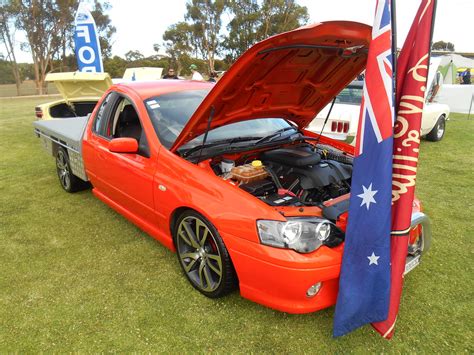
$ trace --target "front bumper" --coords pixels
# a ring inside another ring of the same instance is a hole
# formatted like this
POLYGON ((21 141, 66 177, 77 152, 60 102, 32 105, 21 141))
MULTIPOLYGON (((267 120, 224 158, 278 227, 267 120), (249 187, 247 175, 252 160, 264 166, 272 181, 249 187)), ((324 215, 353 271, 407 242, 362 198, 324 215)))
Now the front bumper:
MULTIPOLYGON (((243 297, 268 307, 288 313, 307 313, 317 311, 335 305, 339 286, 339 277, 343 251, 343 245, 334 248, 322 247, 312 253, 306 254, 301 254, 291 250, 274 248, 249 241, 229 234, 221 233, 228 249, 239 279, 240 292, 243 297), (321 281, 321 287, 318 293, 313 297, 308 297, 306 293, 310 287, 321 281)), ((423 246, 421 253, 427 252, 431 239, 431 230, 428 217, 420 212, 415 212, 412 217, 412 228, 420 223, 423 227, 423 246)), ((414 257, 408 256, 407 263, 415 264, 408 272, 418 265, 421 254, 417 256, 417 261, 412 261, 414 257)))
POLYGON ((335 305, 338 289, 338 281, 342 252, 342 246, 334 248, 322 247, 312 253, 306 254, 300 254, 292 250, 280 249, 255 243, 230 235, 221 233, 228 249, 239 279, 240 292, 243 297, 268 307, 281 311, 291 313, 309 313, 335 305), (313 297, 307 297, 306 293, 310 287, 318 282, 322 283, 321 290, 313 297))

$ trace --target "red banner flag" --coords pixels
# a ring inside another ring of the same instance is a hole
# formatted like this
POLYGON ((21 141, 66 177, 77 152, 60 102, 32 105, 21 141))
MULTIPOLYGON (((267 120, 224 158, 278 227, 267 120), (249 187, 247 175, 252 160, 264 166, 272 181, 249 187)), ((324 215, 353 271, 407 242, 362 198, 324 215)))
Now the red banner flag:
POLYGON ((394 131, 392 190, 392 222, 391 245, 391 282, 389 316, 385 321, 372 324, 377 331, 386 338, 392 338, 399 307, 403 284, 403 276, 405 269, 414 196, 420 139, 421 121, 427 82, 430 48, 435 6, 435 0, 422 0, 420 7, 416 15, 397 62, 396 102, 397 114, 394 131))

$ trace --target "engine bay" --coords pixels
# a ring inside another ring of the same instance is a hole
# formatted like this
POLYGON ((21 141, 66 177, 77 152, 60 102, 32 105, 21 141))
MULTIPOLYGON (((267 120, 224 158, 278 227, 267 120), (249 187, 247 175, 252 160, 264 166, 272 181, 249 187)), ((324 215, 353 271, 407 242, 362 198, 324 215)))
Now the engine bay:
POLYGON ((216 158, 211 162, 211 166, 216 174, 226 180, 271 206, 323 206, 324 202, 341 196, 350 192, 350 187, 352 171, 352 158, 344 152, 328 145, 321 145, 315 146, 308 143, 303 143, 296 145, 279 147, 252 154, 242 155, 232 159, 225 157, 216 158))

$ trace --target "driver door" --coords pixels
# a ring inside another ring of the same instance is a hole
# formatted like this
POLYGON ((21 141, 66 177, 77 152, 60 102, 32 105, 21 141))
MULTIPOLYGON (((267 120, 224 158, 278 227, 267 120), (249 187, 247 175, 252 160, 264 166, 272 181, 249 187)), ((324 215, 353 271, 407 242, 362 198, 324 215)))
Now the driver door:
POLYGON ((150 155, 146 133, 143 128, 142 119, 132 101, 124 96, 118 95, 112 107, 108 112, 108 116, 92 135, 90 142, 97 158, 93 173, 100 182, 100 190, 108 198, 134 216, 147 221, 153 221, 154 217, 153 184, 153 179, 156 168, 156 158, 150 155), (115 138, 124 138, 122 137, 135 138, 139 144, 139 149, 137 153, 118 153, 109 151, 108 147, 111 140, 115 138))

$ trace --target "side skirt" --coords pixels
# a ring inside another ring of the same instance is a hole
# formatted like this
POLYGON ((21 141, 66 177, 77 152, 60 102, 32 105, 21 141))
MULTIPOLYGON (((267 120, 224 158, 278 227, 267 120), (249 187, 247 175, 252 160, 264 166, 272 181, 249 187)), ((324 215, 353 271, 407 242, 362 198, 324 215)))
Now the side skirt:
POLYGON ((162 244, 167 248, 174 252, 175 252, 175 248, 172 239, 162 231, 157 228, 151 224, 145 221, 141 218, 132 213, 106 196, 95 188, 93 188, 92 193, 99 199, 116 211, 122 215, 128 220, 144 231, 162 244))

